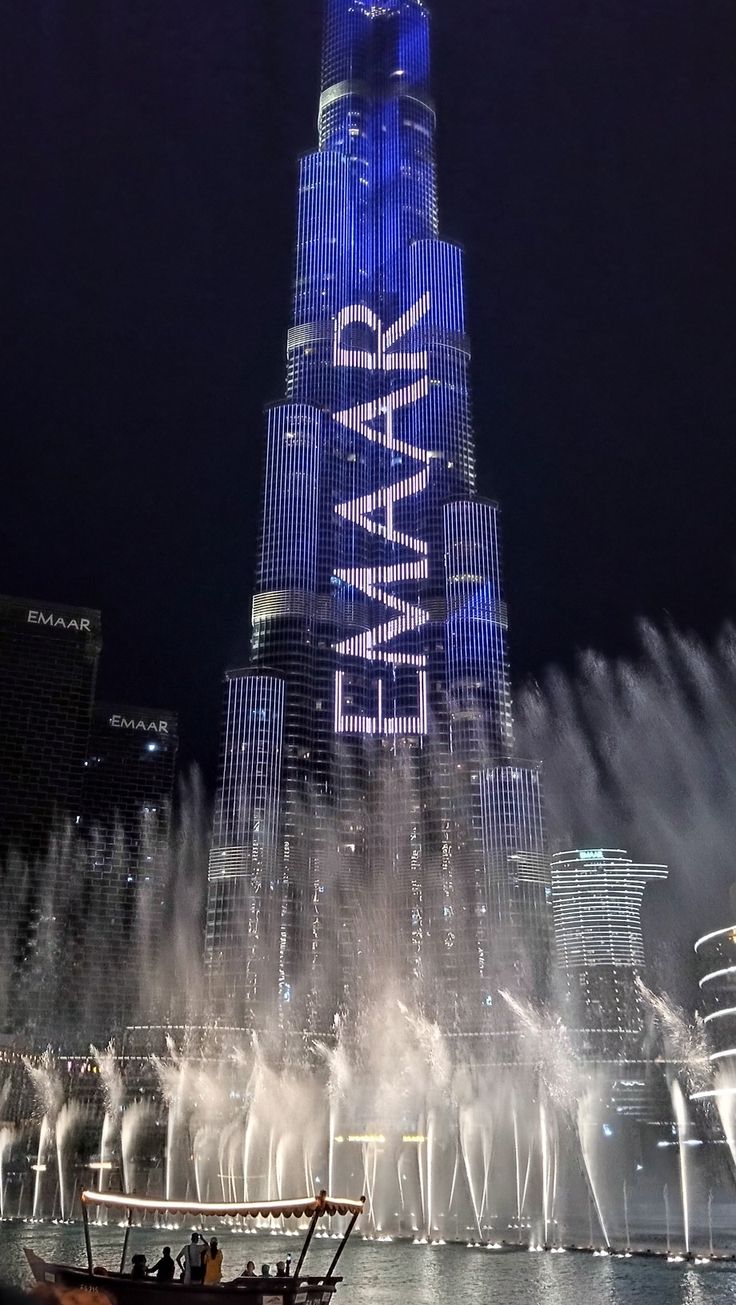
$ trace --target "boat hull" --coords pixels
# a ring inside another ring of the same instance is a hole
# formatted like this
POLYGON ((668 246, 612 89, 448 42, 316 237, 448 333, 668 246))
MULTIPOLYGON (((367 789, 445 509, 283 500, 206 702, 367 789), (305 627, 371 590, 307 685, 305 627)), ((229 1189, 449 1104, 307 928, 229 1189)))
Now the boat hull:
POLYGON ((78 1288, 118 1305, 186 1305, 187 1299, 194 1296, 198 1305, 330 1305, 341 1278, 324 1279, 304 1276, 287 1279, 245 1278, 211 1287, 180 1282, 160 1283, 153 1279, 134 1279, 127 1275, 93 1273, 81 1268, 45 1261, 28 1247, 24 1249, 35 1282, 71 1289, 78 1288))

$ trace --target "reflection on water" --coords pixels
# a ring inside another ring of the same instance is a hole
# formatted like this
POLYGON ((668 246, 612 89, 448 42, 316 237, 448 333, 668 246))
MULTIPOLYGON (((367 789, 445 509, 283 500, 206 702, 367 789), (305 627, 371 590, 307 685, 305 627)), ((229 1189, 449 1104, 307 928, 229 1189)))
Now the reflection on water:
MULTIPOLYGON (((349 1247, 343 1260, 346 1282, 338 1297, 340 1305, 478 1305, 491 1301, 501 1305, 649 1305, 725 1305, 736 1300, 736 1269, 705 1266, 699 1267, 571 1255, 518 1254, 502 1256, 458 1246, 431 1247, 402 1244, 379 1245, 358 1240, 349 1247)), ((81 1229, 42 1227, 4 1227, 0 1235, 4 1276, 19 1284, 28 1281, 22 1247, 30 1243, 44 1258, 81 1262, 83 1258, 81 1229)), ((294 1238, 222 1235, 226 1277, 233 1276, 250 1260, 274 1263, 301 1244, 294 1238)), ((134 1231, 130 1251, 143 1251, 152 1263, 165 1243, 176 1253, 188 1238, 187 1229, 168 1232, 134 1231)), ((94 1258, 114 1269, 119 1261, 122 1233, 116 1228, 93 1229, 94 1258)), ((319 1243, 310 1262, 314 1272, 325 1266, 332 1243, 319 1243)))

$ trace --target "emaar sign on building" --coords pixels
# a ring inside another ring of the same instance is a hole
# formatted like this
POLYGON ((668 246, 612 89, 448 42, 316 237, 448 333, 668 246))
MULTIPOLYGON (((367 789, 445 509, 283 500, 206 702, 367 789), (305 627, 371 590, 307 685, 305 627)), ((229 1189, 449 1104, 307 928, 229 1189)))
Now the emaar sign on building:
POLYGON ((27 623, 46 627, 59 628, 69 631, 91 633, 91 624, 88 618, 69 616, 63 616, 56 613, 33 609, 27 612, 27 623))
POLYGON ((148 720, 140 718, 129 717, 119 714, 114 714, 109 717, 109 723, 112 728, 131 731, 151 733, 156 733, 160 735, 169 733, 169 723, 165 720, 148 720))
POLYGON ((408 633, 422 628, 431 617, 423 606, 400 595, 407 582, 417 583, 427 580, 429 573, 429 549, 427 541, 397 528, 395 517, 396 506, 423 493, 429 485, 431 453, 398 437, 395 428, 398 415, 424 401, 429 393, 429 360, 427 351, 407 352, 399 347, 407 335, 430 311, 430 296, 427 292, 388 328, 365 304, 344 308, 335 319, 333 366, 388 373, 420 373, 417 379, 374 400, 334 414, 334 420, 346 429, 414 464, 407 477, 378 487, 372 493, 336 505, 335 514, 371 536, 407 550, 406 560, 379 566, 338 569, 333 575, 388 611, 385 620, 336 644, 337 656, 408 668, 416 678, 416 715, 409 717, 386 713, 385 704, 388 694, 380 675, 376 677, 375 712, 371 715, 353 714, 345 702, 345 669, 337 669, 335 691, 335 732, 395 735, 427 733, 427 655, 398 649, 397 641, 408 633), (344 342, 347 330, 357 325, 371 330, 374 346, 369 350, 351 348, 344 342))

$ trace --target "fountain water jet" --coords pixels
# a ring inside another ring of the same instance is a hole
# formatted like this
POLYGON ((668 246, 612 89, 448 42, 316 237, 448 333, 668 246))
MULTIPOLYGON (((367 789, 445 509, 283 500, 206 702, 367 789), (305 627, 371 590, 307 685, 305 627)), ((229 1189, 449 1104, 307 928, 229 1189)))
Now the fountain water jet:
POLYGON ((606 1247, 610 1245, 610 1241, 597 1189, 597 1184, 594 1178, 593 1159, 593 1150, 590 1139, 591 1132, 597 1128, 597 1122, 594 1117, 592 1102, 593 1090, 589 1089, 588 1093, 581 1099, 578 1112, 577 1127, 584 1167, 584 1171, 602 1235, 606 1247))
POLYGON ((689 1181, 687 1155, 687 1143, 690 1123, 686 1100, 681 1086, 678 1080, 674 1079, 671 1085, 671 1092, 674 1112, 677 1125, 682 1210, 684 1245, 686 1254, 690 1253, 690 1232, 689 1181))
POLYGON ((32 1216, 34 1220, 39 1219, 41 1210, 42 1176, 48 1168, 47 1161, 52 1151, 53 1135, 53 1127, 50 1123, 48 1116, 44 1114, 40 1124, 35 1171, 34 1190, 32 1210, 32 1216))
POLYGON ((63 1089, 61 1079, 52 1053, 49 1047, 36 1065, 27 1057, 23 1057, 23 1063, 31 1081, 38 1106, 43 1113, 40 1123, 35 1173, 34 1191, 32 1211, 34 1220, 40 1217, 42 1199, 43 1175, 53 1162, 56 1121, 63 1102, 63 1089))
POLYGON ((186 1180, 182 1183, 180 1172, 180 1151, 183 1144, 189 1154, 188 1123, 187 1109, 190 1087, 191 1067, 188 1061, 179 1055, 172 1038, 167 1037, 169 1060, 165 1061, 157 1056, 151 1056, 151 1062, 158 1077, 163 1097, 168 1109, 165 1169, 165 1195, 167 1200, 171 1200, 177 1191, 186 1190, 186 1180))
MULTIPOLYGON (((98 1189, 102 1193, 109 1183, 109 1174, 116 1159, 119 1155, 120 1143, 121 1116, 125 1097, 125 1089, 114 1044, 112 1040, 102 1052, 92 1045, 90 1052, 97 1064, 104 1098, 104 1113, 100 1139, 98 1189)), ((97 1216, 107 1218, 107 1214, 100 1209, 97 1216)))
POLYGON ((136 1192, 136 1176, 134 1163, 137 1144, 140 1134, 153 1117, 153 1106, 151 1102, 137 1100, 131 1103, 123 1110, 120 1129, 121 1163, 124 1191, 136 1192))
POLYGON ((57 1117, 55 1129, 55 1139, 59 1192, 60 1219, 65 1220, 71 1217, 72 1212, 71 1203, 68 1199, 67 1167, 71 1158, 72 1148, 86 1118, 86 1112, 77 1102, 67 1101, 60 1109, 57 1117))
POLYGON ((465 1107, 460 1113, 460 1149, 463 1160, 467 1185, 470 1197, 479 1239, 483 1241, 482 1220, 482 1207, 476 1194, 471 1157, 472 1142, 471 1121, 473 1113, 471 1107, 465 1107))
POLYGON ((539 1112, 539 1119, 540 1141, 542 1160, 542 1204, 544 1237, 543 1242, 544 1247, 549 1244, 549 1227, 551 1215, 550 1210, 550 1173, 549 1140, 547 1125, 547 1114, 544 1102, 540 1101, 539 1112))
POLYGON ((704 1021, 697 1015, 691 1020, 667 995, 654 993, 638 976, 635 983, 645 1003, 649 1007, 662 1029, 670 1059, 681 1067, 689 1093, 697 1092, 709 1086, 711 1079, 710 1051, 704 1021))
MULTIPOLYGON (((566 1029, 558 1019, 537 1010, 529 1004, 521 1002, 507 992, 502 992, 502 996, 519 1021, 530 1044, 530 1050, 551 1103, 559 1108, 571 1124, 577 1137, 584 1175, 595 1208, 605 1246, 610 1244, 594 1174, 594 1159, 590 1133, 593 1117, 593 1102, 595 1094, 595 1080, 591 1069, 582 1065, 575 1054, 566 1029)), ((558 1166, 558 1142, 555 1134, 553 1151, 550 1155, 550 1138, 546 1127, 547 1115, 544 1103, 540 1102, 540 1140, 542 1146, 543 1198, 546 1243, 548 1221, 552 1216, 556 1194, 558 1166), (541 1125, 544 1110, 545 1128, 541 1125)))
POLYGON ((235 1176, 235 1155, 242 1132, 242 1118, 236 1117, 232 1122, 224 1127, 220 1135, 218 1145, 218 1170, 221 1187, 221 1200, 235 1202, 238 1198, 235 1176))
POLYGON ((712 1259, 714 1252, 713 1229, 713 1191, 711 1188, 708 1193, 707 1207, 708 1217, 709 1249, 709 1253, 712 1259))
POLYGON ((5 1201, 5 1190, 6 1186, 5 1173, 5 1162, 11 1151, 16 1138, 16 1131, 11 1127, 7 1127, 0 1128, 0 1219, 6 1218, 5 1201))

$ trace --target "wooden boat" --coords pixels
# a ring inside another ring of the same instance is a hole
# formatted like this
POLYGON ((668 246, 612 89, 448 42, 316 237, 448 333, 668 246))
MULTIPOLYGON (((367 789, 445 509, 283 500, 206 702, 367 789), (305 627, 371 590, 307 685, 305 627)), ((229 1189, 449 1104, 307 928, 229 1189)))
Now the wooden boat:
POLYGON ((330 1197, 323 1191, 318 1196, 289 1201, 246 1203, 205 1203, 141 1198, 123 1193, 102 1193, 88 1189, 81 1196, 87 1267, 80 1267, 48 1262, 27 1247, 25 1253, 35 1282, 71 1289, 76 1288, 105 1298, 114 1305, 186 1305, 186 1299, 195 1296, 198 1305, 283 1305, 329 1305, 342 1278, 336 1275, 336 1268, 364 1206, 365 1198, 358 1201, 330 1197), (135 1212, 212 1219, 298 1219, 309 1218, 309 1224, 295 1270, 287 1277, 244 1277, 210 1286, 176 1281, 161 1283, 152 1278, 134 1278, 125 1271, 129 1238, 135 1212), (119 1273, 95 1267, 90 1235, 89 1207, 101 1207, 127 1213, 119 1273), (321 1218, 347 1215, 349 1219, 345 1232, 325 1273, 316 1275, 303 1272, 306 1257, 321 1218))

